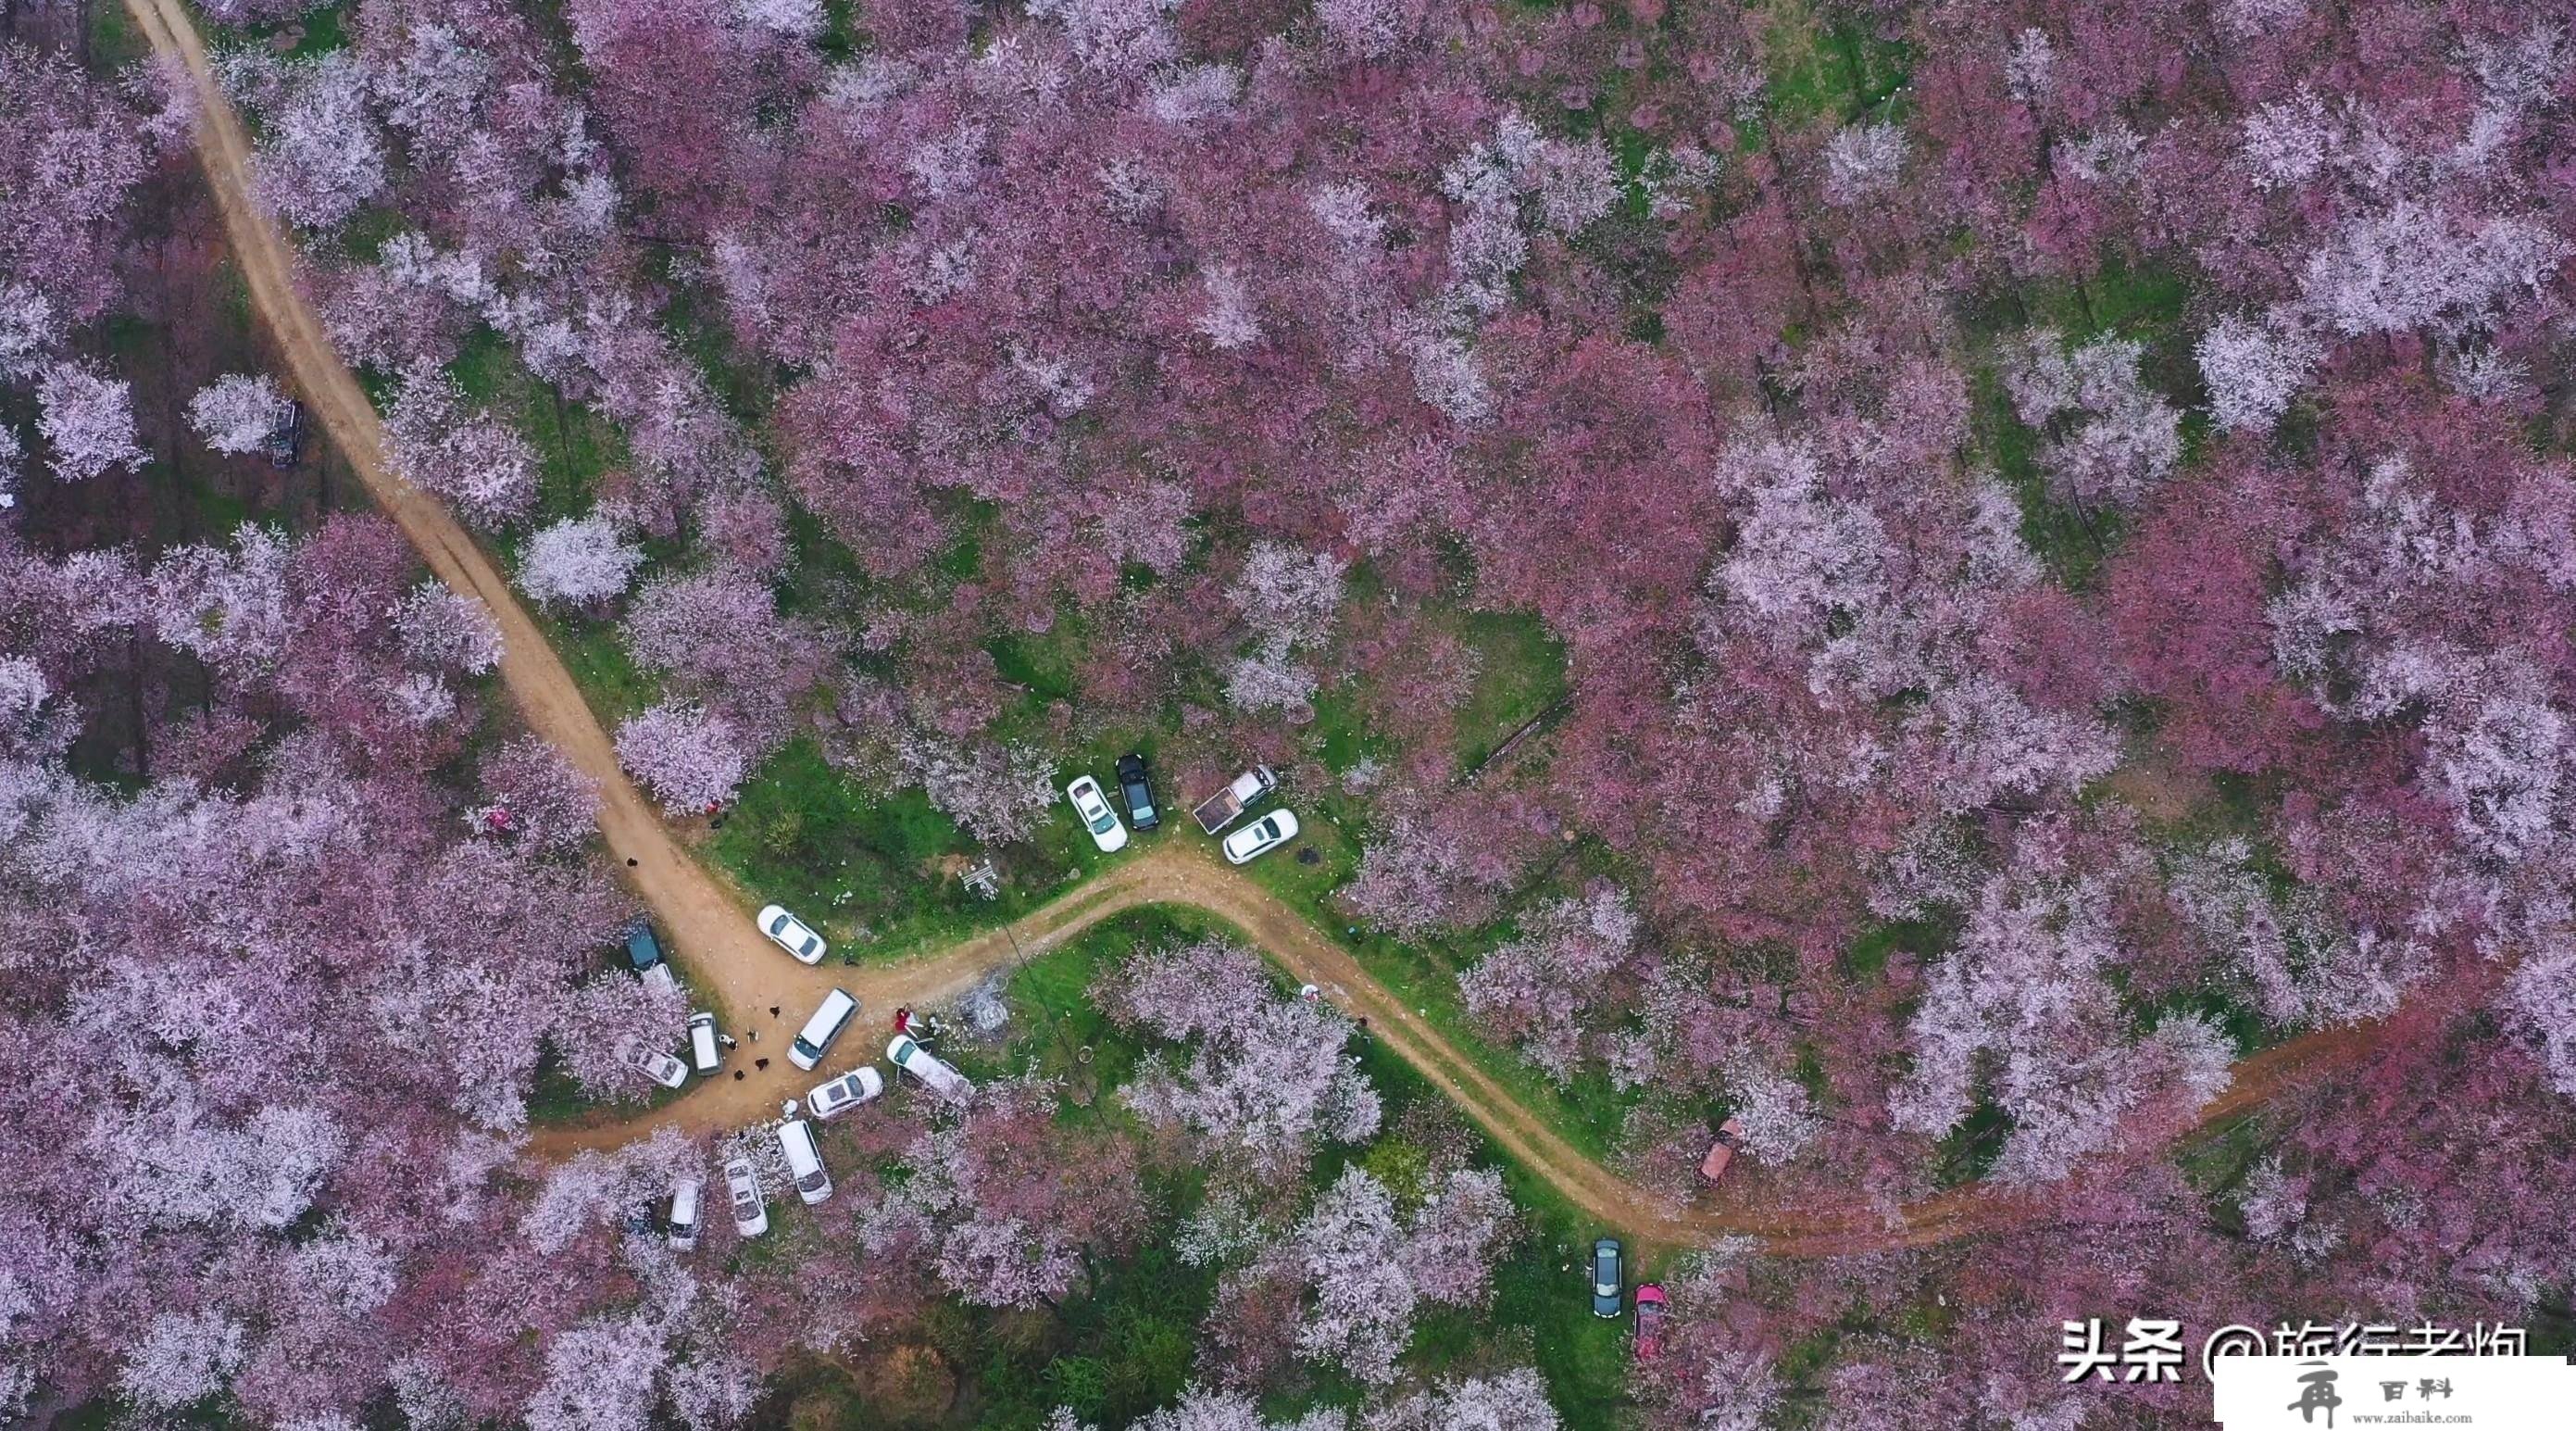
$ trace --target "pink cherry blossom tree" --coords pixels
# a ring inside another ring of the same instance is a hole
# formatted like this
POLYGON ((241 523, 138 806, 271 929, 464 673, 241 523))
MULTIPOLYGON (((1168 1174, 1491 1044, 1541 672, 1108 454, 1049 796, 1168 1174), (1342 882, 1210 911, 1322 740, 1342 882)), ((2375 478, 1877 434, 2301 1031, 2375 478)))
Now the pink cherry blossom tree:
POLYGON ((40 411, 37 427, 50 449, 52 474, 69 483, 89 480, 112 468, 136 469, 147 457, 136 441, 130 384, 92 365, 63 362, 47 367, 38 384, 40 411))
POLYGON ((1123 1249, 1138 1230, 1144 1213, 1136 1191, 1134 1149, 1123 1142, 1059 1128, 1053 1120, 1058 1090, 1045 1080, 1012 1079, 985 1085, 969 1108, 925 1133, 902 1155, 909 1175, 866 1219, 864 1235, 873 1253, 925 1256, 948 1288, 967 1303, 1025 1308, 1062 1301, 1084 1273, 1086 1254, 1123 1249))
POLYGON ((210 449, 235 456, 259 451, 288 419, 289 406, 268 375, 226 374, 193 395, 188 410, 190 424, 210 449))
POLYGON ((536 500, 537 463, 535 454, 514 430, 487 410, 470 409, 465 392, 442 372, 416 371, 407 375, 384 416, 389 453, 397 473, 408 481, 450 500, 468 521, 487 530, 504 526, 523 516, 536 500))
POLYGON ((1105 976, 1094 997, 1113 1019, 1186 1044, 1186 1064, 1161 1051, 1149 1055, 1120 1097, 1150 1123, 1187 1130, 1205 1155, 1266 1179, 1295 1177, 1325 1143, 1357 1144, 1377 1132, 1381 1103, 1371 1082, 1342 1051, 1353 1029, 1345 1018, 1326 1006, 1282 996, 1258 956, 1225 940, 1207 940, 1178 948, 1137 954, 1105 976))
POLYGON ((685 813, 712 810, 730 802, 748 772, 749 755, 741 735, 729 720, 686 701, 666 701, 625 720, 617 730, 615 746, 620 763, 668 809, 685 813))
POLYGON ((542 605, 597 609, 625 593, 644 556, 641 549, 627 541, 615 524, 603 515, 596 514, 563 519, 530 533, 522 547, 516 577, 519 587, 542 605))

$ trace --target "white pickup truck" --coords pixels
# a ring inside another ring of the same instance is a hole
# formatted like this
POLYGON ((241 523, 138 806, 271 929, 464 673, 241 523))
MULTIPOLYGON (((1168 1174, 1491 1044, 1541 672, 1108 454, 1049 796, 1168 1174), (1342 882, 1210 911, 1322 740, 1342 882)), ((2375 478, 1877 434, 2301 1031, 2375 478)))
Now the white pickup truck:
POLYGON ((1254 803, 1277 788, 1277 777, 1267 765, 1257 765, 1237 776, 1225 789, 1198 804, 1193 811, 1194 818, 1206 834, 1214 835, 1238 818, 1254 803))

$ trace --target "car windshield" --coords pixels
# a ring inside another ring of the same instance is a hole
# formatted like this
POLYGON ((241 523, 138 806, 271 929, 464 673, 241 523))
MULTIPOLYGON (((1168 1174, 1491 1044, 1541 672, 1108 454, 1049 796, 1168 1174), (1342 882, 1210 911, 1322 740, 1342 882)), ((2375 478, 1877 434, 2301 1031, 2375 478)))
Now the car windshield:
POLYGON ((1115 826, 1116 822, 1114 815, 1104 807, 1091 823, 1092 830, 1097 833, 1106 833, 1115 826))
POLYGON ((828 1185, 828 1180, 824 1172, 818 1170, 799 1179, 798 1184, 800 1191, 812 1192, 828 1185))
POLYGON ((809 1060, 819 1060, 823 1052, 799 1034, 792 1042, 793 1050, 809 1060))

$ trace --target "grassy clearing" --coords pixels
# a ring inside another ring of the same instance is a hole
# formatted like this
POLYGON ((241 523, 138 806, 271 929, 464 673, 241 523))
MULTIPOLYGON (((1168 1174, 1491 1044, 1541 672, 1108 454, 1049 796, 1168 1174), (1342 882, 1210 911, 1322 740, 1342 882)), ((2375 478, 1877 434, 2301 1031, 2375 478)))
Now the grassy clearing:
POLYGON ((1533 612, 1474 612, 1464 618, 1465 635, 1481 659, 1476 681, 1455 716, 1459 740, 1458 765, 1463 772, 1483 765, 1511 735, 1561 701, 1570 691, 1564 648, 1533 612))
POLYGON ((2086 510, 2057 501, 2037 460, 2042 436, 2019 421, 1998 371, 1980 368, 1972 384, 1971 441, 1977 458, 1996 472, 2012 488, 2023 511, 2021 536, 2061 586, 2074 591, 2087 591, 2098 581, 2102 565, 2117 547, 2125 524, 2119 512, 2086 510))
POLYGON ((618 638, 613 623, 552 616, 534 610, 535 618, 603 725, 613 729, 617 722, 660 700, 660 684, 635 665, 618 638))
POLYGON ((1761 31, 1766 63, 1769 112, 1776 121, 1790 125, 1850 123, 1888 105, 1898 97, 1911 74, 1912 56, 1908 45, 1872 36, 1855 16, 1826 17, 1808 0, 1777 0, 1765 6, 1761 31))
POLYGON ((977 844, 917 790, 870 790, 853 774, 832 767, 812 740, 799 737, 767 759, 748 783, 705 848, 755 897, 784 903, 809 919, 853 962, 905 952, 1020 916, 1065 890, 1069 874, 1089 867, 1072 842, 1090 847, 1068 815, 1050 822, 1033 845, 994 853, 1006 873, 1001 898, 987 902, 967 892, 953 870, 980 855, 977 844))
POLYGON ((601 475, 628 460, 624 439, 612 423, 580 404, 566 401, 555 388, 532 375, 503 336, 484 326, 470 335, 449 371, 469 397, 506 421, 529 443, 539 459, 538 501, 530 521, 535 527, 588 511, 601 475))
POLYGON ((121 4, 100 4, 87 7, 89 67, 94 73, 109 74, 140 61, 149 53, 149 44, 121 4))
MULTIPOLYGON (((1424 1317, 1417 1328, 1413 1363, 1434 1374, 1464 1374, 1492 1361, 1497 1350, 1527 1356, 1549 1382, 1550 1398, 1571 1425, 1591 1425, 1626 1405, 1630 1318, 1602 1319, 1591 1313, 1588 1277, 1590 1243, 1610 1230, 1588 1221, 1541 1179, 1523 1169, 1480 1135, 1480 1163, 1499 1165, 1524 1221, 1525 1238, 1495 1270, 1493 1303, 1481 1309, 1439 1311, 1424 1317)), ((1361 1061, 1388 1101, 1390 1127, 1416 1101, 1438 1098, 1416 1072, 1377 1044, 1364 1049, 1361 1061)), ((1652 1280, 1661 1266, 1631 1267, 1631 1281, 1652 1280)))

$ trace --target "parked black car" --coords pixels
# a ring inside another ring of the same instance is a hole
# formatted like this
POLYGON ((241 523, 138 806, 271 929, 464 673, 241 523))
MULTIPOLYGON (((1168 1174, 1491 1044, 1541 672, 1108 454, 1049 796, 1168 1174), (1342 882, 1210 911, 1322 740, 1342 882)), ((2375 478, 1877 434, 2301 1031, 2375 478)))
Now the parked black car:
POLYGON ((1159 815, 1150 785, 1145 761, 1141 754, 1131 752, 1118 759, 1116 770, 1131 822, 1136 830, 1148 832, 1159 825, 1159 815))
POLYGON ((288 416, 271 435, 268 441, 268 456, 274 468, 281 470, 291 469, 296 466, 307 425, 306 409, 299 400, 288 399, 288 416))
POLYGON ((1592 1272, 1593 1310, 1597 1317, 1614 1318, 1622 1313, 1624 1306, 1624 1249, 1617 1238, 1604 1237, 1597 1240, 1593 1248, 1592 1272))
POLYGON ((638 916, 627 925, 623 935, 624 945, 632 970, 641 974, 664 961, 665 952, 656 932, 647 918, 638 916))

